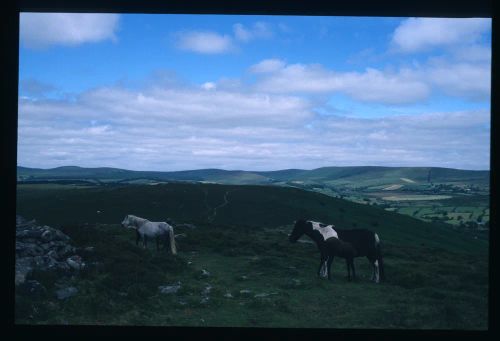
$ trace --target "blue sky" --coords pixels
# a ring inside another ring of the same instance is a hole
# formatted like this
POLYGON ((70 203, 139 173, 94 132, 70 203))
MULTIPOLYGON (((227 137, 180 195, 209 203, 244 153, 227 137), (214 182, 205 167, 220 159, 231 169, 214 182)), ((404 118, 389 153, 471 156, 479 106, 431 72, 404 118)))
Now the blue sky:
POLYGON ((67 165, 94 167, 104 166, 143 170, 173 170, 207 168, 262 170, 358 165, 409 166, 436 166, 469 169, 489 169, 491 30, 491 19, 385 18, 205 15, 148 15, 23 13, 20 20, 18 165, 45 168, 67 165))

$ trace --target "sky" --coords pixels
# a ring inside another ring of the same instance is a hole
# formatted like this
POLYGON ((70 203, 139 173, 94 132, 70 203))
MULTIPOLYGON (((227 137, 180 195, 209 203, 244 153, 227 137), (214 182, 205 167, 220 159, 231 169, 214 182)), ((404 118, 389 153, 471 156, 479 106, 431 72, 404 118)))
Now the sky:
POLYGON ((209 168, 249 170, 310 169, 331 166, 410 166, 486 170, 490 168, 491 18, 408 18, 211 15, 20 13, 18 134, 18 166, 48 168, 71 165, 85 167, 113 167, 134 170, 172 171, 209 168))

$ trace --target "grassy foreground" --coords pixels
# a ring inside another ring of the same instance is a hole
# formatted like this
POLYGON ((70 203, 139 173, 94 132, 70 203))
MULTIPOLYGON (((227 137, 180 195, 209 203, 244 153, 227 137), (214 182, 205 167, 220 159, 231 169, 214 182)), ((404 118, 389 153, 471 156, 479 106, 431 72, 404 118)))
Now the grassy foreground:
POLYGON ((487 241, 473 240, 402 215, 315 194, 289 189, 273 189, 259 201, 251 201, 253 188, 207 185, 187 194, 195 185, 158 187, 151 186, 99 189, 81 189, 26 187, 18 190, 18 212, 43 223, 56 224, 73 239, 75 246, 95 246, 94 251, 83 255, 87 263, 100 262, 101 266, 91 267, 67 283, 79 288, 78 294, 64 301, 57 300, 53 295, 57 278, 36 274, 38 280, 49 289, 47 295, 35 299, 16 294, 16 322, 31 324, 81 324, 261 327, 483 329, 487 328, 488 284, 487 241), (321 215, 326 210, 324 220, 329 221, 328 214, 342 215, 345 224, 355 222, 358 227, 366 227, 378 231, 383 241, 387 281, 378 285, 370 282, 371 268, 365 258, 357 258, 358 281, 347 282, 344 262, 336 258, 333 265, 333 282, 317 278, 315 274, 320 259, 315 245, 305 243, 289 244, 287 238, 295 214, 321 215), (135 246, 135 235, 118 224, 122 217, 122 199, 136 208, 136 214, 155 215, 146 208, 157 207, 156 216, 163 210, 154 202, 169 202, 172 191, 177 205, 189 206, 195 218, 188 220, 185 211, 177 211, 176 221, 196 223, 197 229, 177 228, 176 233, 184 233, 186 237, 178 239, 178 255, 174 257, 164 250, 157 252, 154 246, 146 250, 135 246), (229 204, 221 209, 210 223, 202 218, 213 217, 213 208, 222 203, 222 195, 229 189, 239 189, 242 197, 228 195, 229 204), (97 223, 87 206, 78 206, 77 202, 91 201, 109 215, 97 223), (170 285, 181 282, 181 289, 175 294, 161 294, 157 286, 170 285), (295 212, 293 193, 305 212, 295 212), (54 210, 66 212, 59 225, 54 210), (289 223, 279 223, 280 215, 288 218, 289 223), (209 276, 203 276, 202 270, 209 271, 209 276), (63 198, 59 206, 52 203, 63 198), (258 219, 269 218, 260 225, 258 219), (244 217, 247 224, 235 216, 244 217))

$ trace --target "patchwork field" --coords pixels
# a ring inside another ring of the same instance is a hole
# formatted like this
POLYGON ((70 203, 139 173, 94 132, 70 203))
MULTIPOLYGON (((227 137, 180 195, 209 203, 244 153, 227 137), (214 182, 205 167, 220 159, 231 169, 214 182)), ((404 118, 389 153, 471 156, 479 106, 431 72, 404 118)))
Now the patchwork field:
POLYGON ((85 255, 85 262, 100 262, 102 266, 85 270, 80 276, 69 280, 80 292, 66 301, 57 300, 51 292, 56 286, 57 278, 43 276, 36 279, 50 289, 48 295, 34 299, 16 293, 16 322, 26 324, 82 324, 271 327, 460 329, 487 329, 488 287, 488 242, 453 230, 442 224, 430 224, 401 214, 297 189, 266 186, 230 186, 203 184, 167 184, 163 185, 131 185, 85 188, 66 188, 35 185, 18 185, 17 209, 19 214, 61 229, 72 238, 76 246, 94 246, 94 251, 85 255), (308 243, 289 244, 287 237, 294 220, 301 217, 332 223, 347 228, 367 228, 377 231, 383 243, 387 281, 379 284, 370 283, 371 269, 366 259, 356 258, 358 280, 347 282, 345 264, 337 258, 333 265, 333 281, 316 278, 319 256, 315 245, 308 243), (126 214, 134 214, 154 220, 173 219, 176 230, 179 254, 174 256, 152 247, 145 250, 136 246, 134 233, 118 225, 126 214), (172 294, 162 294, 158 287, 179 285, 179 290, 172 294), (195 224, 195 229, 179 223, 195 224), (225 195, 228 203, 221 208, 225 195))

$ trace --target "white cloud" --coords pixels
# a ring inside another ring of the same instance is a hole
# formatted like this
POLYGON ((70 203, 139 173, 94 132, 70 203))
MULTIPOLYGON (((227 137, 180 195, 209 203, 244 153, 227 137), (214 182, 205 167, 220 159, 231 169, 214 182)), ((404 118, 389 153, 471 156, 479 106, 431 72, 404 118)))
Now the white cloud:
POLYGON ((206 90, 215 90, 216 88, 216 84, 213 82, 206 82, 202 84, 201 87, 202 88, 206 90))
POLYGON ((254 65, 248 70, 260 76, 255 87, 260 91, 275 93, 285 93, 324 94, 343 93, 356 100, 386 104, 409 104, 427 99, 434 90, 439 90, 448 95, 475 100, 489 100, 490 93, 491 67, 489 63, 459 62, 446 59, 432 59, 423 65, 416 64, 413 68, 402 68, 398 70, 381 70, 373 68, 366 68, 364 72, 337 72, 325 68, 318 64, 285 64, 282 60, 268 59, 254 65))
POLYGON ((233 28, 234 34, 237 40, 246 41, 250 41, 248 40, 252 39, 252 33, 241 24, 240 23, 236 23, 238 24, 233 25, 233 28))
POLYGON ((273 36, 273 32, 268 24, 264 22, 256 22, 249 28, 245 27, 243 24, 239 23, 233 25, 233 30, 235 37, 235 39, 243 42, 247 42, 254 39, 264 39, 269 38, 273 36))
POLYGON ((254 73, 268 73, 277 71, 283 68, 286 64, 284 61, 277 59, 266 59, 252 66, 251 65, 250 71, 254 73))
POLYGON ((430 90, 427 84, 421 80, 411 70, 403 69, 398 72, 385 72, 372 68, 368 68, 363 72, 335 72, 327 69, 317 64, 291 64, 284 67, 277 61, 266 60, 253 66, 251 70, 255 72, 276 71, 265 76, 258 82, 257 87, 260 91, 279 93, 297 92, 314 93, 325 93, 342 92, 358 100, 395 104, 414 102, 426 98, 430 90))
POLYGON ((424 71, 425 76, 432 84, 436 86, 444 92, 449 95, 475 100, 489 100, 491 88, 491 66, 488 64, 464 63, 454 63, 443 62, 429 67, 424 71))
POLYGON ((231 37, 227 35, 222 35, 215 32, 207 31, 185 31, 176 33, 177 39, 177 46, 179 49, 206 54, 216 54, 229 52, 234 49, 231 37))
POLYGON ((491 30, 491 19, 481 18, 410 18, 403 21, 394 32, 392 38, 392 43, 396 50, 409 53, 422 51, 441 46, 447 46, 456 44, 473 43, 479 40, 481 35, 491 30))
POLYGON ((115 14, 92 14, 70 13, 21 13, 20 18, 20 38, 22 45, 28 48, 44 48, 53 45, 75 46, 83 43, 104 41, 105 40, 116 40, 116 32, 118 28, 119 20, 119 15, 115 14))
POLYGON ((189 88, 153 88, 140 91, 109 87, 92 90, 79 96, 73 102, 48 100, 29 101, 20 99, 19 110, 18 161, 20 165, 39 167, 52 167, 71 164, 93 167, 108 166, 132 169, 174 170, 204 168, 263 170, 294 168, 312 168, 335 165, 440 166, 460 168, 480 169, 489 168, 489 111, 471 111, 431 113, 375 119, 365 119, 314 115, 311 103, 295 96, 222 90, 207 91, 199 87, 189 88))

